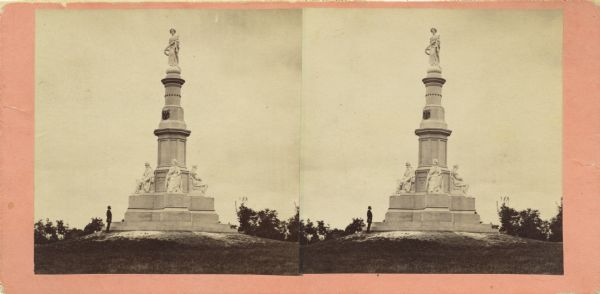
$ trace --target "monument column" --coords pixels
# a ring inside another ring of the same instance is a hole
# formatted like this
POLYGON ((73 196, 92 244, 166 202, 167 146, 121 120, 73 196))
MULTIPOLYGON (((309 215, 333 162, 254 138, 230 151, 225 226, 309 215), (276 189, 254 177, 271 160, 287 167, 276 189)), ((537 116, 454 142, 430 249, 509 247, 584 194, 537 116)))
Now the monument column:
POLYGON ((174 158, 177 162, 177 165, 180 167, 182 176, 182 189, 185 194, 189 191, 189 172, 186 167, 186 144, 187 138, 192 132, 186 128, 184 117, 184 111, 180 104, 181 100, 181 91, 182 85, 186 82, 181 77, 181 70, 178 64, 179 41, 174 29, 172 30, 169 45, 165 50, 165 54, 169 57, 169 66, 166 72, 166 77, 161 80, 165 88, 165 104, 162 109, 161 120, 158 127, 154 132, 158 139, 157 166, 155 173, 155 192, 166 192, 165 181, 166 174, 171 166, 174 158))
POLYGON ((425 51, 430 57, 430 67, 428 68, 426 77, 422 80, 425 86, 426 90, 425 98, 426 102, 422 115, 422 120, 419 128, 415 130, 415 134, 419 137, 419 154, 418 167, 416 171, 416 192, 426 192, 426 181, 429 170, 433 164, 433 160, 437 158, 438 164, 442 170, 442 192, 449 192, 449 172, 447 168, 447 139, 450 135, 452 131, 448 129, 445 120, 445 111, 441 104, 442 96, 442 87, 446 81, 442 76, 442 72, 439 62, 439 36, 433 27, 429 45, 425 51))

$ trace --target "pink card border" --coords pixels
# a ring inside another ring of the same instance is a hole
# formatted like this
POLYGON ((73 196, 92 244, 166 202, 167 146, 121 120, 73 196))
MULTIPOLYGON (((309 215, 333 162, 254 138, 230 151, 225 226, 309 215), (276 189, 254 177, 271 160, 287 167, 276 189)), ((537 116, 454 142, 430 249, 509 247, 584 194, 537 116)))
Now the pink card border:
POLYGON ((0 248, 0 280, 6 293, 185 293, 208 292, 237 293, 312 293, 316 292, 345 293, 375 293, 384 292, 407 293, 588 293, 600 290, 600 205, 600 132, 600 78, 600 9, 591 2, 575 1, 571 2, 502 2, 468 3, 457 2, 433 3, 348 2, 328 3, 101 3, 88 4, 75 3, 64 6, 57 4, 10 4, 4 7, 0 20, 0 83, 1 122, 0 193, 1 229, 0 248), (562 9, 564 22, 563 69, 564 88, 563 110, 564 274, 557 276, 529 275, 493 275, 343 274, 288 276, 212 275, 33 275, 33 236, 32 232, 34 180, 34 36, 35 9, 162 9, 166 8, 205 9, 290 9, 307 7, 340 8, 410 8, 487 9, 562 9))

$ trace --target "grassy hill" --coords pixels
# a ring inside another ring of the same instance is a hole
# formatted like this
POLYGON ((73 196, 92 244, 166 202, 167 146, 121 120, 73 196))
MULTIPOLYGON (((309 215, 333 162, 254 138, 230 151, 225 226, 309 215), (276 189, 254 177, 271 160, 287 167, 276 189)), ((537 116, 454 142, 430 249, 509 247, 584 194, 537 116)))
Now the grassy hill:
POLYGON ((510 274, 563 274, 563 258, 562 243, 544 242, 498 234, 445 232, 403 232, 361 233, 341 238, 318 242, 300 248, 296 243, 271 240, 240 234, 177 232, 117 232, 113 233, 98 233, 77 239, 35 246, 35 274, 42 274, 158 273, 173 274, 265 274, 294 275, 302 273, 487 273, 510 274))
POLYGON ((208 273, 253 274, 276 274, 293 275, 298 274, 299 246, 295 243, 265 239, 239 234, 187 232, 141 232, 130 232, 99 233, 76 239, 41 245, 35 245, 35 253, 34 257, 36 274, 63 274, 126 273, 204 274, 208 273))
POLYGON ((562 243, 546 242, 521 238, 500 234, 445 232, 382 232, 368 234, 362 233, 342 238, 319 242, 302 247, 302 272, 307 273, 469 273, 536 274, 563 274, 563 254, 562 243))

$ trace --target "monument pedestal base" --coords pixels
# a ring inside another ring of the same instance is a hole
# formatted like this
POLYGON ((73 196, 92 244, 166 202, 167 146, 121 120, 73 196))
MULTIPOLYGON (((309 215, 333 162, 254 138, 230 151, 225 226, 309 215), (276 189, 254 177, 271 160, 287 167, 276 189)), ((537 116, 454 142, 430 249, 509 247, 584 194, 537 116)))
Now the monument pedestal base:
POLYGON ((111 223, 111 230, 116 231, 148 230, 167 231, 192 231, 215 232, 236 232, 236 229, 231 229, 229 225, 220 223, 219 218, 214 209, 214 198, 204 196, 191 192, 190 194, 178 193, 157 193, 135 194, 129 196, 129 207, 126 212, 124 222, 119 222, 111 223))
POLYGON ((399 194, 390 196, 390 205, 383 222, 373 222, 371 229, 373 231, 451 231, 474 232, 497 232, 497 230, 492 228, 490 224, 481 224, 480 217, 475 210, 475 198, 462 195, 440 194, 408 193, 406 194, 399 194))

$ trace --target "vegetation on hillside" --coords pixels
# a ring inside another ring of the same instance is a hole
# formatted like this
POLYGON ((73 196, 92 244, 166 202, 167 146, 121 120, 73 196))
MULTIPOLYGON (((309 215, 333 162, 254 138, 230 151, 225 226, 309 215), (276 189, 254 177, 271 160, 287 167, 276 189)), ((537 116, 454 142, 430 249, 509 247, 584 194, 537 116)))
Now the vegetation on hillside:
POLYGON ((41 219, 34 223, 34 244, 43 244, 52 243, 57 241, 73 239, 82 236, 91 234, 102 230, 104 224, 101 218, 92 218, 90 222, 85 226, 83 230, 74 227, 70 228, 68 224, 64 224, 63 220, 56 220, 55 223, 46 218, 45 224, 41 219))
POLYGON ((238 232, 253 236, 277 240, 292 242, 298 242, 303 245, 339 237, 350 235, 361 231, 365 225, 363 220, 359 218, 353 218, 350 224, 343 230, 332 228, 322 220, 314 222, 309 219, 305 220, 300 218, 300 208, 296 205, 295 215, 285 220, 280 220, 276 210, 266 209, 257 211, 247 206, 243 201, 237 209, 238 222, 239 220, 238 232))
POLYGON ((507 198, 498 210, 501 234, 482 234, 439 232, 424 233, 425 238, 398 238, 391 235, 407 233, 398 232, 362 234, 365 224, 362 218, 353 218, 344 229, 332 228, 322 220, 300 219, 300 208, 296 206, 294 215, 286 219, 280 219, 277 211, 270 209, 254 210, 243 202, 237 207, 238 229, 241 234, 230 234, 216 235, 188 232, 155 233, 170 237, 163 239, 131 239, 119 237, 125 233, 97 234, 83 238, 79 237, 101 231, 104 225, 101 218, 93 218, 83 229, 71 228, 61 220, 39 220, 34 224, 35 248, 35 273, 54 274, 77 273, 238 273, 271 274, 326 273, 496 273, 561 274, 563 270, 562 239, 562 202, 558 207, 557 215, 549 220, 542 220, 538 211, 530 208, 518 211, 510 207, 507 198), (225 244, 220 241, 239 238, 236 244, 225 244), (178 242, 171 239, 173 235, 183 236, 178 242), (446 236, 438 240, 432 240, 430 236, 446 236))
POLYGON ((556 216, 547 221, 541 219, 539 211, 534 209, 528 208, 524 210, 518 211, 508 206, 508 197, 504 197, 502 200, 502 204, 498 212, 501 224, 500 228, 500 232, 514 236, 539 240, 558 242, 562 242, 562 200, 558 207, 558 211, 556 216))

